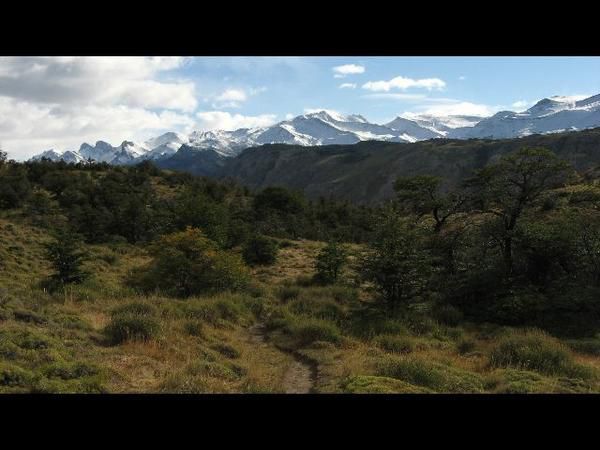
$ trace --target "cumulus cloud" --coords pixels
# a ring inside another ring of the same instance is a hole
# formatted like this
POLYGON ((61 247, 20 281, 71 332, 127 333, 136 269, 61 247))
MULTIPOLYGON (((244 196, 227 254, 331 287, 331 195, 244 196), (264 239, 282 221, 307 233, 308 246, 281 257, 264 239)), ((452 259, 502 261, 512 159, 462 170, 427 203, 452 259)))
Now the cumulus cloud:
POLYGON ((224 91, 215 97, 212 107, 216 109, 227 108, 238 108, 252 96, 255 96, 266 91, 267 87, 260 87, 256 88, 250 88, 247 93, 244 89, 233 88, 229 88, 224 91))
POLYGON ((393 89, 405 90, 411 88, 424 88, 429 90, 445 88, 446 84, 442 79, 437 78, 414 79, 398 76, 387 81, 383 80, 377 81, 370 81, 363 84, 362 88, 376 92, 381 91, 387 92, 393 89))
POLYGON ((357 74, 361 74, 365 72, 365 67, 361 65, 351 64, 342 65, 334 67, 333 66, 334 78, 342 78, 348 75, 357 74))
POLYGON ((102 139, 117 145, 126 139, 142 139, 163 131, 177 129, 182 131, 192 126, 195 120, 189 114, 197 108, 196 87, 192 81, 173 76, 173 71, 181 68, 189 62, 186 58, 172 57, 2 57, 0 63, 0 140, 11 158, 23 159, 50 147, 60 151, 77 149, 83 141, 92 142, 102 139))
POLYGON ((377 94, 368 94, 361 96, 369 99, 385 99, 405 101, 427 101, 427 97, 422 94, 415 94, 393 93, 381 93, 377 94))
POLYGON ((340 90, 341 89, 354 89, 358 86, 357 85, 356 83, 343 83, 339 85, 340 90))
POLYGON ((248 116, 240 114, 234 114, 224 111, 206 111, 197 113, 196 116, 199 119, 197 123, 197 129, 205 131, 214 129, 231 130, 242 128, 249 128, 269 126, 275 123, 276 119, 276 115, 272 114, 264 114, 256 116, 248 116))
POLYGON ((466 115, 479 116, 483 117, 492 115, 502 108, 482 104, 470 103, 472 102, 459 101, 461 102, 438 104, 430 105, 423 108, 423 113, 431 115, 438 115, 442 116, 451 115, 466 115))
POLYGON ((197 106, 194 83, 184 80, 158 80, 161 74, 180 67, 185 64, 186 59, 175 57, 159 58, 129 57, 9 57, 0 59, 0 95, 38 103, 83 104, 117 104, 135 107, 162 108, 191 111, 197 106))
POLYGON ((24 159, 43 150, 52 148, 58 150, 77 150, 82 142, 94 143, 98 140, 105 140, 116 146, 126 139, 144 140, 155 134, 175 129, 191 130, 195 122, 189 115, 167 110, 158 112, 136 107, 123 106, 95 105, 74 106, 70 105, 52 106, 42 105, 6 97, 0 97, 0 115, 3 119, 0 123, 0 142, 11 158, 24 159))

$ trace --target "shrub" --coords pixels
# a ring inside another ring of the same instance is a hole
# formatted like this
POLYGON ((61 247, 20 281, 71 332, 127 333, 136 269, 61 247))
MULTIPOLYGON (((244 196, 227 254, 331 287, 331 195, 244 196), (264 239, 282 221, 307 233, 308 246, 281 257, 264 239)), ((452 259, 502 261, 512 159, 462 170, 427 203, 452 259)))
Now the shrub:
POLYGON ((0 362, 0 386, 15 387, 26 387, 32 382, 34 377, 32 373, 22 368, 15 365, 6 363, 0 362))
POLYGON ((414 333, 418 335, 425 335, 429 333, 433 333, 434 334, 439 333, 439 324, 434 320, 429 317, 420 315, 412 315, 407 318, 408 328, 414 333))
POLYGON ((317 299, 313 297, 305 297, 303 296, 290 304, 289 308, 291 312, 298 314, 302 314, 325 320, 340 321, 346 317, 346 313, 343 308, 334 301, 329 299, 317 299))
POLYGON ((77 237, 73 233, 65 232, 60 232, 53 241, 46 244, 46 256, 55 271, 48 279, 44 281, 43 286, 50 291, 57 290, 67 284, 77 284, 82 282, 89 277, 90 274, 82 269, 82 265, 88 254, 81 250, 81 244, 77 237))
POLYGON ((46 377, 53 378, 59 378, 65 380, 70 380, 85 377, 89 377, 97 375, 99 372, 98 368, 84 363, 55 363, 46 367, 42 371, 46 377))
POLYGON ((388 335, 380 335, 375 338, 375 343, 381 348, 386 351, 394 353, 410 353, 414 351, 415 346, 414 342, 411 338, 406 336, 388 335))
POLYGON ((323 248, 317 256, 315 264, 316 274, 315 276, 317 280, 325 284, 335 283, 338 279, 343 268, 347 261, 347 252, 345 248, 333 241, 331 241, 323 248))
POLYGON ((340 331, 333 323, 317 319, 301 319, 291 323, 288 328, 288 332, 295 338, 300 346, 306 346, 316 341, 323 341, 335 343, 338 343, 341 339, 340 331))
POLYGON ((340 384, 341 389, 346 393, 379 393, 383 394, 388 393, 426 393, 431 392, 429 389, 413 385, 397 379, 387 377, 359 375, 346 378, 340 384))
POLYGON ((216 362, 203 361, 199 361, 189 365, 186 369, 186 372, 193 376, 206 376, 233 381, 239 379, 242 371, 238 367, 240 366, 230 366, 216 362))
POLYGON ((212 349, 218 352, 224 356, 232 359, 239 358, 240 354, 240 352, 236 349, 230 345, 223 343, 218 343, 210 347, 212 348, 212 349))
POLYGON ((381 315, 372 315, 364 310, 357 310, 353 312, 349 326, 351 333, 357 336, 369 338, 382 334, 407 335, 409 331, 406 324, 396 319, 392 319, 381 315))
POLYGON ((574 363, 572 355, 562 343, 541 331, 537 330, 533 330, 522 333, 513 332, 501 338, 499 342, 493 349, 490 355, 490 363, 492 367, 510 367, 522 370, 530 370, 551 375, 564 375, 578 377, 586 377, 590 375, 583 369, 574 363))
POLYGON ((589 339, 571 340, 567 341, 567 345, 575 351, 581 353, 597 356, 600 356, 600 339, 597 338, 593 339, 589 339))
POLYGON ((156 315, 156 308, 152 305, 145 303, 137 302, 134 302, 115 308, 111 313, 112 316, 131 314, 141 316, 152 316, 156 315))
POLYGON ((157 336, 160 329, 160 325, 158 321, 152 317, 140 315, 126 314, 124 315, 117 315, 112 318, 110 323, 104 328, 104 333, 108 340, 113 344, 119 344, 129 340, 147 341, 157 336))
POLYGON ((295 286, 285 286, 285 285, 280 287, 277 291, 277 295, 280 300, 285 302, 289 300, 298 298, 301 291, 299 287, 295 286))
POLYGON ((189 320, 185 322, 183 326, 184 330, 188 335, 198 337, 202 337, 203 335, 203 323, 197 320, 189 320))
POLYGON ((219 325, 224 321, 238 323, 241 319, 250 315, 250 312, 245 304, 246 297, 234 294, 224 294, 219 296, 207 299, 191 300, 192 303, 183 306, 184 315, 189 318, 196 319, 215 325, 219 325))
POLYGON ((249 239, 245 244, 243 248, 243 257, 245 262, 250 265, 271 265, 275 263, 277 258, 278 247, 275 241, 264 236, 257 235, 249 239))
POLYGON ((433 310, 433 314, 436 320, 441 323, 445 325, 452 326, 458 326, 462 322, 463 318, 463 314, 460 310, 455 307, 451 305, 440 305, 433 310))
POLYGON ((469 339, 461 339, 457 344, 457 350, 460 354, 464 354, 472 352, 475 348, 476 345, 474 341, 469 339))
POLYGON ((132 279, 133 284, 145 291, 159 290, 173 296, 186 297, 207 292, 216 292, 228 290, 239 290, 245 287, 249 280, 249 275, 243 262, 239 256, 220 250, 214 242, 205 237, 201 230, 188 227, 185 231, 175 233, 161 237, 150 249, 154 259, 149 266, 137 272, 132 279))
POLYGON ((484 388, 483 380, 479 375, 446 365, 428 361, 411 356, 404 357, 388 357, 378 363, 377 374, 402 380, 412 384, 426 387, 438 392, 447 392, 468 393, 483 392, 484 388))

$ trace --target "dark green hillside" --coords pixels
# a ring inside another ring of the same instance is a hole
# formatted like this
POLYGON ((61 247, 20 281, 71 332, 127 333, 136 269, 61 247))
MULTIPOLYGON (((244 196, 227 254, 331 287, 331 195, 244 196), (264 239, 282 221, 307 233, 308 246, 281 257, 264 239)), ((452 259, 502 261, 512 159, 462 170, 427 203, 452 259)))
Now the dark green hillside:
POLYGON ((600 128, 578 132, 571 132, 552 135, 535 135, 518 139, 496 140, 458 140, 438 139, 408 144, 376 142, 364 142, 352 145, 309 147, 282 145, 267 145, 246 150, 237 157, 227 161, 219 176, 232 178, 251 188, 262 188, 275 185, 301 190, 310 198, 326 196, 362 203, 385 200, 393 197, 393 184, 397 176, 424 174, 441 176, 450 187, 470 175, 474 170, 496 161, 503 155, 523 147, 542 147, 550 149, 581 172, 600 164, 600 128))

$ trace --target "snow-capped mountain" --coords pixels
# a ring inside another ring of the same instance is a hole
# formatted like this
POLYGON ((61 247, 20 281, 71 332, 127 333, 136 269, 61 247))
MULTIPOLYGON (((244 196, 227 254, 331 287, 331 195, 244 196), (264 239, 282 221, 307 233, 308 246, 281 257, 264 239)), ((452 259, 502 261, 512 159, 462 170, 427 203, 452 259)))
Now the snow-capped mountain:
POLYGON ((82 157, 79 153, 71 151, 66 151, 62 153, 57 152, 53 149, 49 149, 31 158, 32 161, 39 160, 45 158, 53 161, 57 161, 62 160, 68 163, 77 163, 83 161, 82 157))
POLYGON ((493 139, 523 137, 532 134, 543 134, 578 130, 600 126, 600 94, 588 98, 568 97, 553 97, 542 99, 530 108, 523 112, 502 111, 482 120, 470 128, 457 128, 448 133, 448 137, 461 139, 468 138, 489 138, 493 139))
POLYGON ((84 142, 77 151, 58 152, 49 149, 31 159, 45 158, 75 162, 91 159, 97 161, 123 165, 136 163, 145 160, 165 160, 173 156, 184 146, 195 151, 213 151, 220 157, 234 157, 246 148, 276 143, 310 146, 337 144, 353 144, 360 141, 373 140, 396 142, 412 142, 437 138, 452 138, 456 139, 487 138, 493 139, 521 137, 537 133, 541 134, 600 127, 600 94, 588 98, 555 96, 541 100, 524 112, 502 111, 488 117, 457 115, 443 116, 406 113, 385 124, 371 123, 360 115, 344 115, 326 110, 309 113, 265 127, 243 128, 231 131, 224 130, 194 131, 188 136, 173 132, 169 132, 141 143, 126 141, 116 147, 100 140, 93 146, 84 142))

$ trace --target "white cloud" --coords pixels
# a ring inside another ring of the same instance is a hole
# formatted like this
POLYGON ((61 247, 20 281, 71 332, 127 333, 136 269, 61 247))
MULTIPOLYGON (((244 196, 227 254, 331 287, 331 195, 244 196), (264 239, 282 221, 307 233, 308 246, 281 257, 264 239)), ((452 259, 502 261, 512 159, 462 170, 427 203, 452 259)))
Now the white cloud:
POLYGON ((370 81, 361 86, 365 89, 378 92, 379 91, 387 92, 393 89, 398 89, 405 90, 411 88, 424 88, 428 90, 441 89, 445 87, 446 83, 442 80, 438 78, 414 79, 398 76, 388 81, 370 81))
POLYGON ((197 113, 196 116, 199 120, 196 127, 200 130, 212 130, 216 129, 229 130, 234 130, 240 128, 250 128, 268 126, 274 124, 277 116, 273 114, 263 114, 256 116, 247 116, 240 114, 233 114, 223 111, 206 111, 197 113))
POLYGON ((294 118, 295 117, 292 113, 288 113, 285 115, 285 119, 288 120, 290 120, 294 118))
POLYGON ((457 78, 461 81, 462 81, 466 80, 466 76, 462 75, 457 78))
POLYGON ((212 107, 216 109, 227 108, 239 108, 243 102, 246 102, 250 96, 256 96, 266 91, 267 87, 250 88, 247 93, 244 89, 230 88, 227 89, 220 94, 214 97, 215 102, 213 102, 212 107))
POLYGON ((340 90, 341 89, 354 89, 358 86, 357 85, 356 83, 343 83, 339 85, 340 90))
POLYGON ((0 64, 0 140, 12 158, 23 159, 50 147, 60 151, 77 149, 83 141, 93 142, 102 139, 118 145, 125 139, 137 140, 168 130, 182 131, 192 126, 195 120, 189 114, 197 108, 196 87, 194 82, 174 75, 173 71, 189 63, 187 58, 171 57, 1 57, 0 64))
POLYGON ((43 150, 53 148, 60 151, 78 149, 82 142, 94 143, 98 140, 104 140, 118 146, 124 139, 144 140, 154 135, 171 130, 191 131, 195 121, 189 115, 167 110, 156 112, 142 108, 125 106, 85 105, 47 106, 0 96, 0 115, 3 119, 0 123, 0 142, 11 158, 20 159, 28 158, 43 150))
POLYGON ((246 101, 247 97, 246 93, 240 89, 228 89, 216 97, 216 101, 246 101))
POLYGON ((337 66, 332 68, 335 78, 342 78, 348 75, 357 74, 361 74, 365 72, 365 67, 360 65, 352 64, 348 64, 344 65, 337 66))
POLYGON ((426 101, 427 97, 422 94, 412 94, 390 93, 381 93, 377 94, 371 94, 363 95, 362 97, 370 99, 386 99, 406 101, 426 101))
POLYGON ((487 105, 461 101, 462 102, 440 104, 436 104, 421 108, 423 109, 423 113, 431 115, 440 115, 444 116, 449 115, 462 115, 485 116, 489 116, 500 110, 501 108, 496 106, 494 107, 487 105))
POLYGON ((174 109, 191 112, 197 105, 194 83, 186 80, 159 80, 161 74, 181 67, 187 61, 183 58, 101 57, 0 57, 0 95, 12 97, 32 102, 51 104, 106 104, 139 107, 174 109))

